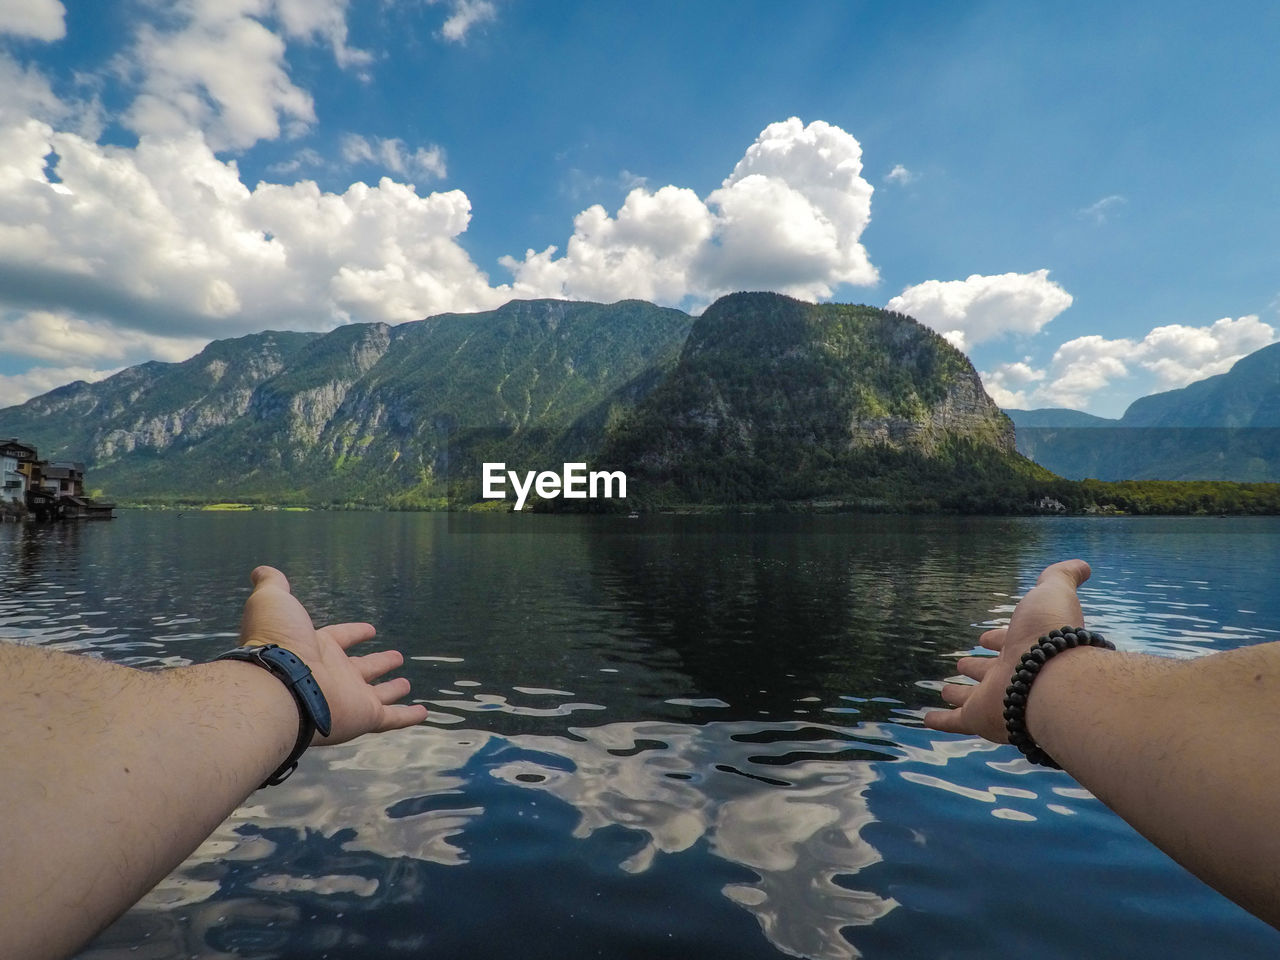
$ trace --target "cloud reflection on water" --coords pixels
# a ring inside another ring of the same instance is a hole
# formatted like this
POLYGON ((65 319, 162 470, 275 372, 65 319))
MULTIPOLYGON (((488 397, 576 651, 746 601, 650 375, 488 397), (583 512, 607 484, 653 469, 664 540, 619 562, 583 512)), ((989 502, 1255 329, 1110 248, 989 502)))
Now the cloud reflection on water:
MULTIPOLYGON (((647 870, 658 854, 681 853, 705 837, 716 856, 751 869, 759 878, 755 883, 727 885, 723 894, 755 915, 768 939, 787 954, 835 960, 859 955, 840 933, 843 927, 868 924, 892 910, 896 901, 849 887, 850 878, 882 857, 861 835, 862 828, 874 819, 867 805, 866 788, 879 777, 874 762, 806 759, 775 766, 758 762, 761 753, 776 758, 798 746, 786 733, 813 727, 802 723, 715 723, 699 726, 665 722, 634 722, 571 730, 580 740, 530 736, 512 738, 524 748, 567 756, 575 765, 571 774, 523 760, 493 768, 490 775, 516 785, 544 791, 572 805, 581 816, 573 835, 582 839, 608 826, 620 825, 647 835, 646 845, 618 865, 631 873, 647 870), (742 740, 762 734, 777 738, 769 744, 742 740)), ((809 753, 837 752, 851 745, 843 734, 826 741, 804 740, 803 747, 809 753)))
POLYGON ((701 842, 715 856, 750 870, 757 880, 726 884, 721 893, 756 918, 766 938, 785 954, 835 960, 859 956, 841 929, 872 923, 896 907, 896 901, 856 887, 856 874, 882 857, 861 835, 873 820, 866 789, 880 777, 876 762, 845 757, 849 749, 895 752, 880 740, 857 738, 848 729, 793 721, 692 724, 652 721, 569 729, 570 736, 521 735, 505 737, 474 730, 418 728, 309 755, 307 766, 327 761, 327 772, 305 770, 281 787, 257 794, 223 823, 202 847, 84 956, 88 960, 115 958, 130 935, 145 931, 153 957, 192 956, 242 922, 261 927, 262 899, 291 909, 273 919, 271 929, 306 919, 297 913, 298 895, 367 900, 392 896, 387 886, 413 878, 384 875, 406 859, 457 868, 468 863, 468 838, 486 830, 486 818, 494 813, 475 798, 509 786, 548 795, 574 810, 573 837, 584 840, 609 827, 622 827, 643 837, 640 848, 615 862, 616 869, 635 875, 649 871, 659 856, 685 854, 701 842), (161 921, 158 916, 182 908, 189 917, 185 926, 161 921), (369 876, 369 864, 379 863, 384 876, 369 876), (156 938, 169 943, 169 952, 157 951, 156 938))

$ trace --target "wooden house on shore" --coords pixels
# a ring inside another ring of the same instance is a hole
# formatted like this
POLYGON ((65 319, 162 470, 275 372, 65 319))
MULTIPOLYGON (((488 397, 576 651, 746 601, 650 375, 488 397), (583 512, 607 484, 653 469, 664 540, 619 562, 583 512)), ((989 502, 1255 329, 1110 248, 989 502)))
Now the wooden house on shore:
POLYGON ((113 519, 114 504, 101 502, 85 496, 84 486, 85 468, 82 462, 39 460, 37 448, 15 439, 0 442, 0 474, 3 478, 3 485, 0 489, 0 516, 19 518, 31 516, 38 520, 113 519))

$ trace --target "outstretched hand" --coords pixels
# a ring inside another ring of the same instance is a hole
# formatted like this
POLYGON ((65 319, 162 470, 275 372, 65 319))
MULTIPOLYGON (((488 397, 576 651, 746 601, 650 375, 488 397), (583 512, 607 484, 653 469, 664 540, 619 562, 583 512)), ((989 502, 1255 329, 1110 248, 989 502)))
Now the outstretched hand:
POLYGON ((965 734, 976 734, 997 743, 1009 742, 1002 711, 1005 691, 1022 655, 1043 635, 1064 625, 1081 626, 1085 623, 1076 590, 1091 575, 1089 564, 1077 559, 1055 563, 1042 571, 1035 586, 1017 604, 1008 626, 986 631, 979 639, 981 646, 999 652, 996 657, 978 656, 961 658, 957 665, 960 674, 977 681, 976 685, 949 682, 942 688, 942 698, 958 709, 931 711, 924 716, 925 725, 936 730, 965 734))
POLYGON ((344 623, 315 628, 305 608, 291 593, 286 575, 267 565, 252 570, 253 591, 245 605, 241 628, 241 644, 248 645, 275 643, 293 652, 308 665, 327 700, 332 717, 332 729, 327 737, 315 737, 314 744, 338 744, 371 732, 382 732, 410 726, 426 719, 426 706, 396 703, 410 692, 409 680, 401 677, 375 684, 380 677, 404 664, 403 654, 392 649, 359 656, 348 656, 349 648, 376 635, 374 626, 366 623, 344 623))

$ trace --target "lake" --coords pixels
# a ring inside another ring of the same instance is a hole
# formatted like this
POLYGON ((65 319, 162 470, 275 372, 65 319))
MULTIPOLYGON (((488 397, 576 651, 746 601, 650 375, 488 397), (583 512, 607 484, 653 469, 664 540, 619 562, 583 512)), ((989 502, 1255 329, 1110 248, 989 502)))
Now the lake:
POLYGON ((257 792, 184 864, 81 955, 85 958, 708 958, 1271 957, 1280 954, 1280 935, 1187 875, 1061 772, 1028 765, 1013 748, 924 730, 918 718, 984 627, 1003 622, 1043 564, 1076 555, 1091 561, 1095 575, 1081 592, 1087 620, 1125 648, 1183 657, 1280 638, 1280 518, 954 518, 865 516, 578 517, 344 513, 124 512, 111 524, 0 526, 0 638, 45 644, 147 668, 206 660, 233 645, 250 568, 265 561, 283 568, 316 621, 371 620, 381 633, 365 647, 402 649, 415 698, 430 706, 429 722, 409 730, 309 753, 286 784, 257 792))

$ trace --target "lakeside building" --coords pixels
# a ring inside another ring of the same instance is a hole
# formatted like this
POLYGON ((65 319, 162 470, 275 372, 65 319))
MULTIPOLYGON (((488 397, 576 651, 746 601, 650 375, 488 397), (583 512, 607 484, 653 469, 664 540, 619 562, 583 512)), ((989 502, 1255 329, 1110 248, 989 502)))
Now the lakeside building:
POLYGON ((5 513, 17 516, 27 513, 40 520, 89 519, 113 519, 114 504, 98 502, 84 495, 85 465, 79 461, 40 461, 36 447, 14 439, 0 442, 0 465, 2 469, 3 483, 0 501, 5 513))
POLYGON ((80 462, 49 462, 44 466, 42 484, 45 490, 58 497, 84 498, 84 464, 80 462))
POLYGON ((25 506, 29 481, 28 472, 22 468, 26 465, 36 460, 37 452, 34 447, 21 443, 16 440, 11 440, 0 444, 0 500, 8 504, 25 506))

